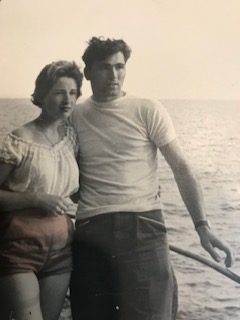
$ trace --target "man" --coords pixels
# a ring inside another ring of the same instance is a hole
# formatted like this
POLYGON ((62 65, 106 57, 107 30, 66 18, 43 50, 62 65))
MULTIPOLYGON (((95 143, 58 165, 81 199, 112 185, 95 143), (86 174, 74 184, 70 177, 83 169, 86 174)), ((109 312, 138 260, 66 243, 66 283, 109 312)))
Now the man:
POLYGON ((83 55, 85 66, 85 77, 91 84, 93 95, 75 109, 72 118, 72 123, 76 130, 80 148, 79 160, 80 172, 80 197, 77 215, 76 228, 73 250, 75 263, 71 283, 71 294, 73 319, 98 319, 145 320, 149 319, 160 320, 175 319, 174 304, 174 277, 169 259, 168 243, 161 208, 157 170, 158 162, 156 150, 160 150, 172 170, 181 195, 194 223, 202 245, 216 261, 221 260, 214 247, 224 251, 226 255, 225 263, 229 267, 232 262, 231 251, 211 232, 206 218, 204 204, 200 187, 185 157, 177 139, 171 120, 164 107, 158 102, 130 96, 122 90, 126 69, 126 64, 131 52, 124 40, 112 40, 93 37, 83 55))

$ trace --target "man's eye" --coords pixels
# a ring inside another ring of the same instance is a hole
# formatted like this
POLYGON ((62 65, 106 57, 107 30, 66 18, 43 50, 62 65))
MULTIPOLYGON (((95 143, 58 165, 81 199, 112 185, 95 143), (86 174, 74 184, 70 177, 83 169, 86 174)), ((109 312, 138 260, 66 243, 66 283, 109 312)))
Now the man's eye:
POLYGON ((121 64, 119 64, 118 66, 117 64, 117 69, 119 69, 120 70, 125 68, 125 65, 121 64))

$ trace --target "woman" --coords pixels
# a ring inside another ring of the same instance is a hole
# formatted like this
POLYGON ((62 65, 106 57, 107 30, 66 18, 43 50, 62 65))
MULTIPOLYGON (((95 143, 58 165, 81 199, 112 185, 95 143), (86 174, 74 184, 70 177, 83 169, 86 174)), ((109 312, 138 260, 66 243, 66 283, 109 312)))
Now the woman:
POLYGON ((69 197, 77 191, 79 177, 77 164, 75 160, 76 151, 76 139, 73 131, 67 124, 67 120, 73 109, 77 99, 81 95, 82 75, 77 66, 74 62, 58 61, 45 66, 36 79, 32 102, 42 109, 39 117, 8 134, 0 147, 0 284, 1 320, 13 319, 20 320, 32 319, 37 320, 53 320, 59 317, 69 283, 70 274, 72 266, 71 245, 73 226, 71 219, 67 214, 74 214, 76 207, 69 197))

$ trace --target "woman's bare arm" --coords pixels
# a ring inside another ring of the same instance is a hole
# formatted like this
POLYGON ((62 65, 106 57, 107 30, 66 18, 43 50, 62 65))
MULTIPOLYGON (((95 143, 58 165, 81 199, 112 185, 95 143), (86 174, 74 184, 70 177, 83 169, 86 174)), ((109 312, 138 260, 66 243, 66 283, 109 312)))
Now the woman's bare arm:
POLYGON ((50 213, 62 213, 67 212, 69 207, 72 203, 69 198, 63 198, 63 197, 45 193, 23 192, 14 192, 6 190, 3 187, 4 183, 8 178, 14 169, 13 165, 2 163, 0 163, 0 212, 7 212, 15 210, 20 210, 29 208, 33 208, 33 207, 41 209, 50 213))

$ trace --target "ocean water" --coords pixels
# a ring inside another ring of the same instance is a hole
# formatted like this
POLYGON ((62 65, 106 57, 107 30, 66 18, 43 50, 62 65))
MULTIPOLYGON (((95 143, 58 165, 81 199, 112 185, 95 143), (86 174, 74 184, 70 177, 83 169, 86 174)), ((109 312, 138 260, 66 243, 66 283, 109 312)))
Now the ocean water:
MULTIPOLYGON (((205 200, 206 209, 212 228, 217 235, 231 246, 235 254, 235 263, 231 270, 240 275, 240 221, 239 217, 240 211, 240 101, 216 101, 162 100, 172 118, 182 146, 201 183, 205 200)), ((178 320, 240 320, 240 285, 225 277, 219 273, 200 263, 172 252, 171 257, 179 285, 179 305, 178 320)), ((161 185, 164 213, 169 235, 169 243, 184 249, 211 259, 205 251, 201 248, 198 237, 193 227, 191 220, 181 199, 171 172, 161 155, 159 155, 159 178, 161 185)), ((39 115, 39 109, 24 99, 0 99, 0 141, 5 133, 39 115)), ((66 307, 60 319, 70 319, 68 311, 66 307)))
MULTIPOLYGON (((182 101, 162 101, 171 115, 182 146, 201 183, 207 212, 212 228, 217 235, 231 246, 235 253, 235 266, 230 270, 240 274, 240 257, 239 253, 240 243, 240 128, 240 101, 182 101)), ((178 319, 195 320, 235 320, 240 319, 240 285, 205 266, 188 258, 172 253, 172 259, 179 285, 179 312, 178 319)), ((162 200, 164 204, 165 217, 169 232, 169 239, 170 243, 208 258, 208 254, 200 246, 198 237, 187 212, 180 197, 172 175, 166 164, 160 158, 160 179, 162 187, 162 200)))

